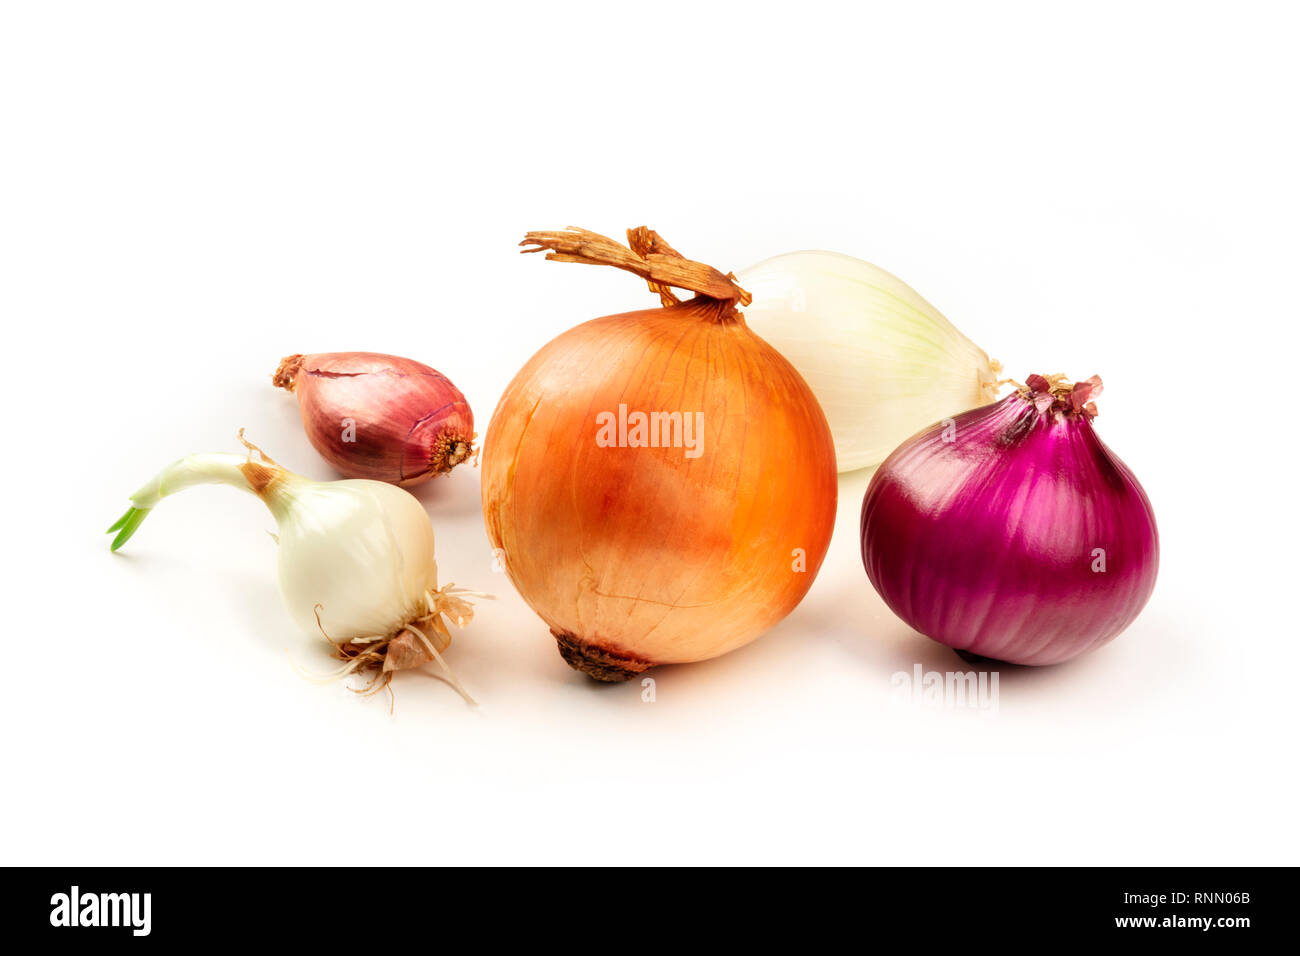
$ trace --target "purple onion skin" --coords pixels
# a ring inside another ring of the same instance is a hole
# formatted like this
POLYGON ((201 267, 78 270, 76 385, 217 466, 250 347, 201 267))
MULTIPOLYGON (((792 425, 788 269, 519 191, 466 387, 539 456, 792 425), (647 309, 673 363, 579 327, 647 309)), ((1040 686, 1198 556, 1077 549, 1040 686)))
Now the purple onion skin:
POLYGON ((473 454, 473 414, 462 393, 445 376, 427 365, 402 357, 368 352, 295 354, 284 358, 272 377, 273 384, 296 394, 306 435, 319 453, 344 476, 382 481, 409 487, 446 473, 473 454))
POLYGON ((895 450, 876 472, 864 498, 861 523, 863 561, 870 580, 890 608, 915 630, 954 649, 1013 664, 1048 665, 1069 660, 1110 642, 1138 616, 1154 590, 1159 558, 1158 534, 1151 504, 1134 474, 1098 438, 1088 414, 1047 408, 1018 393, 920 432, 895 450), (1104 571, 1095 570, 1098 549, 1104 549, 1104 571))

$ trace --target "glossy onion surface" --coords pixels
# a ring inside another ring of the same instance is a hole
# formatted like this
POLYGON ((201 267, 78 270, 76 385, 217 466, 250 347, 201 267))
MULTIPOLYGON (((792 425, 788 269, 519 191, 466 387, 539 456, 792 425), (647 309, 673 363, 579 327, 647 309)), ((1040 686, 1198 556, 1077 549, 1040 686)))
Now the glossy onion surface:
POLYGON ((446 472, 473 455, 473 415, 461 391, 441 373, 422 363, 396 356, 361 351, 288 356, 273 376, 273 383, 293 392, 298 399, 303 426, 312 445, 330 464, 347 477, 377 480, 409 487, 446 472))
MULTIPOLYGON (((1039 391, 1026 390, 926 429, 904 443, 880 466, 865 495, 861 523, 863 558, 869 578, 891 609, 912 627, 935 640, 974 655, 1017 664, 1044 665, 1065 661, 1108 643, 1135 619, 1152 594, 1158 569, 1158 535, 1151 503, 1132 472, 1099 440, 1092 422, 1093 407, 1072 407, 1065 389, 1047 392, 1045 379, 1034 375, 1039 391)), ((1100 391, 1099 379, 1073 388, 1100 391)))
POLYGON ((677 306, 605 317, 580 325, 550 342, 525 365, 506 390, 487 432, 482 463, 483 507, 489 536, 520 594, 553 630, 566 661, 600 680, 624 679, 649 665, 710 659, 747 643, 787 615, 806 594, 826 553, 834 521, 837 491, 834 449, 826 420, 807 385, 786 359, 752 332, 728 303, 693 299, 677 306), (618 415, 621 405, 630 412, 700 414, 702 443, 694 457, 677 447, 604 447, 599 441, 598 415, 618 415))

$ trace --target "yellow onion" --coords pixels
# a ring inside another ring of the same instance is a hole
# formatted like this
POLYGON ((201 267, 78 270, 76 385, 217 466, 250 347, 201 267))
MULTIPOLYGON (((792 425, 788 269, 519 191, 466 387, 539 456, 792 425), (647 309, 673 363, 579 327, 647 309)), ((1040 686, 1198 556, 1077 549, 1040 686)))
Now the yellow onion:
POLYGON ((702 661, 743 646, 789 614, 808 591, 826 553, 834 521, 837 494, 835 452, 825 416, 806 383, 790 363, 748 328, 738 308, 750 300, 729 275, 682 257, 645 227, 628 232, 631 248, 585 230, 527 234, 524 252, 548 250, 547 259, 616 266, 646 279, 665 307, 604 317, 577 326, 544 346, 510 382, 491 421, 484 445, 482 483, 484 515, 491 542, 519 593, 549 627, 566 662, 597 680, 625 680, 653 665, 702 661), (670 286, 697 293, 680 302, 670 286))

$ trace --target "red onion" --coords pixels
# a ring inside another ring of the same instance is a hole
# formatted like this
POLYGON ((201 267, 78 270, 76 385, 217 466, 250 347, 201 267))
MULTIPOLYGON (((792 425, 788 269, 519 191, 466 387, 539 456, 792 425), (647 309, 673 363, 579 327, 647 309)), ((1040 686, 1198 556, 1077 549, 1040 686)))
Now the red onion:
POLYGON ((293 355, 285 358, 271 378, 275 385, 296 393, 306 435, 319 453, 345 477, 371 479, 409 486, 446 472, 473 454, 473 415, 462 393, 443 374, 418 362, 395 356, 363 352, 293 355))
POLYGON ((1109 642, 1136 618, 1152 594, 1158 569, 1158 536, 1151 504, 1134 475, 1098 438, 1091 423, 1097 412, 1091 401, 1102 388, 1099 377, 1071 385, 1061 376, 1033 376, 1019 392, 925 429, 896 449, 875 473, 864 498, 861 525, 863 560, 871 581, 890 608, 914 629, 966 655, 1019 664, 1044 665, 1066 661, 1109 642))

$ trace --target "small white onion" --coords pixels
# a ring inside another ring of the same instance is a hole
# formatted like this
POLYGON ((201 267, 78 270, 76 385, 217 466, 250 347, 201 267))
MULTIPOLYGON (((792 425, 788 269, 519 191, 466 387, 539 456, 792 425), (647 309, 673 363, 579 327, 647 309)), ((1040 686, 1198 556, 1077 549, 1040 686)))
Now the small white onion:
POLYGON ((823 407, 834 439, 840 472, 878 464, 901 442, 919 430, 947 417, 995 400, 998 365, 905 282, 868 262, 834 252, 800 251, 769 258, 739 273, 737 282, 754 297, 744 313, 748 326, 784 354, 804 377, 823 407))
POLYGON ((277 523, 279 582, 285 607, 301 630, 328 641, 344 664, 335 677, 363 668, 381 671, 375 686, 385 686, 392 671, 436 661, 454 687, 470 699, 440 656, 452 640, 447 621, 462 627, 472 619, 472 607, 463 597, 474 593, 450 585, 438 588, 432 526, 422 505, 412 494, 394 485, 366 479, 315 481, 286 470, 264 455, 255 461, 250 455, 196 454, 171 463, 132 496, 132 507, 112 527, 114 552, 124 544, 163 498, 201 484, 226 484, 254 494, 269 508, 277 523))
POLYGON ((283 485, 279 499, 273 494, 267 500, 279 523, 278 576, 286 608, 305 633, 319 632, 315 614, 319 613, 324 631, 336 642, 399 632, 406 623, 429 616, 426 597, 438 590, 433 528, 422 505, 413 495, 394 485, 363 479, 316 482, 295 476, 283 485))

